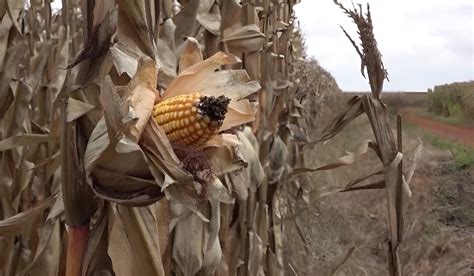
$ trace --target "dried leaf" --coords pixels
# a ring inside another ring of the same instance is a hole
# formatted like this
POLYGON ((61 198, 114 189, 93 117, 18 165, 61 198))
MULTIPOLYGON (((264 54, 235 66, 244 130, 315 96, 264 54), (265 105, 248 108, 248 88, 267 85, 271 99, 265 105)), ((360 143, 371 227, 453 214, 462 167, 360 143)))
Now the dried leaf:
POLYGON ((164 275, 163 265, 161 261, 161 256, 160 249, 157 237, 158 231, 156 225, 152 222, 156 221, 153 207, 143 207, 139 208, 118 206, 118 214, 120 215, 128 241, 130 245, 130 249, 133 254, 134 265, 133 268, 133 273, 139 275, 164 275))
POLYGON ((257 111, 257 103, 248 101, 247 98, 239 101, 231 101, 228 107, 228 113, 227 113, 222 126, 221 125, 220 131, 224 131, 233 127, 241 125, 254 120, 255 119, 255 115, 257 111))
POLYGON ((368 149, 371 144, 375 145, 373 141, 369 140, 364 140, 366 141, 361 142, 354 152, 347 152, 347 154, 328 164, 315 168, 295 168, 292 173, 292 175, 296 175, 301 173, 332 169, 342 166, 352 165, 360 156, 366 154, 368 149))
POLYGON ((18 147, 31 145, 41 143, 49 142, 54 140, 58 138, 56 138, 51 136, 52 135, 40 134, 24 134, 22 135, 21 135, 9 137, 1 141, 0 142, 0 152, 12 149, 18 147))
POLYGON ((201 51, 199 47, 199 43, 196 39, 191 37, 187 37, 186 40, 185 45, 186 45, 179 62, 179 71, 180 73, 189 67, 199 62, 203 62, 203 57, 201 51))
POLYGON ((57 198, 56 195, 54 195, 44 200, 34 207, 26 211, 17 214, 13 216, 6 219, 0 221, 0 235, 5 236, 18 235, 27 228, 26 226, 40 217, 45 209, 51 206, 57 198))
POLYGON ((195 28, 196 24, 196 18, 200 2, 201 1, 197 0, 188 2, 180 12, 175 16, 172 19, 176 26, 176 29, 174 33, 176 47, 183 43, 185 38, 191 35, 195 28))
POLYGON ((68 101, 66 119, 67 122, 71 122, 79 118, 95 108, 96 107, 87 103, 70 98, 68 101))
POLYGON ((119 42, 112 45, 114 46, 110 48, 110 52, 114 63, 115 68, 116 68, 119 75, 126 73, 129 77, 133 77, 137 71, 138 63, 139 56, 134 52, 129 50, 123 43, 119 42))
POLYGON ((265 41, 265 36, 260 30, 258 26, 254 24, 249 25, 241 26, 234 26, 225 30, 223 34, 223 40, 230 49, 235 52, 253 52, 262 49, 263 45, 265 41))
POLYGON ((215 53, 216 54, 200 63, 196 63, 179 74, 168 87, 163 96, 161 100, 165 100, 172 97, 189 93, 191 93, 188 91, 205 92, 205 90, 200 90, 205 87, 207 77, 214 72, 214 70, 218 68, 222 65, 231 64, 235 63, 239 61, 236 56, 231 56, 222 52, 215 53))

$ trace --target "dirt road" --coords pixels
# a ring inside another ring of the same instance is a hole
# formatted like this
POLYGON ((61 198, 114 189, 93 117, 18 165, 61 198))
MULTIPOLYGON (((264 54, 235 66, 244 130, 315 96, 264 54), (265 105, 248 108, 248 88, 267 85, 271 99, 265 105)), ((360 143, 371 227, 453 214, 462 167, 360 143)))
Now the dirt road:
MULTIPOLYGON (((330 275, 341 276, 364 275, 387 275, 387 245, 388 229, 386 221, 387 211, 386 190, 367 190, 336 194, 325 197, 319 197, 323 193, 339 188, 353 180, 373 172, 381 166, 375 152, 370 152, 365 158, 350 166, 322 172, 317 172, 307 175, 307 183, 301 178, 298 186, 287 185, 284 192, 297 200, 287 205, 294 212, 284 220, 285 230, 284 249, 289 275, 330 275), (310 204, 298 199, 301 190, 308 191, 310 204)), ((474 275, 474 250, 474 217, 472 211, 474 207, 474 189, 472 183, 474 168, 458 170, 449 151, 437 148, 425 142, 422 155, 410 185, 412 196, 404 218, 406 231, 400 251, 403 275, 474 275)), ((304 152, 308 167, 315 167, 329 162, 342 155, 345 150, 352 150, 363 140, 373 138, 369 123, 365 116, 361 116, 326 144, 318 144, 313 148, 304 152)), ((419 142, 416 136, 403 132, 403 147, 409 164, 410 157, 419 142)), ((312 139, 319 137, 319 132, 309 129, 309 134, 312 139)), ((426 126, 425 122, 421 120, 420 125, 426 126)), ((446 132, 459 132, 451 129, 446 132)))
POLYGON ((474 147, 474 128, 458 126, 451 125, 436 121, 435 120, 417 115, 411 112, 404 113, 405 120, 410 123, 416 124, 423 128, 439 135, 458 142, 467 145, 474 147))

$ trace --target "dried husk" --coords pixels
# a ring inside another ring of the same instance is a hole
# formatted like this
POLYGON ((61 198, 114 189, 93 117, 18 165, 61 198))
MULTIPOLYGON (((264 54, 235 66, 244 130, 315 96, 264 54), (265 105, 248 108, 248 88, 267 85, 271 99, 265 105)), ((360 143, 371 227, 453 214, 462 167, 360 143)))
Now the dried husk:
MULTIPOLYGON (((27 9, 22 1, 3 1, 0 7, 0 192, 0 275, 32 274, 64 275, 68 232, 64 225, 73 221, 89 226, 87 249, 83 252, 82 275, 194 275, 285 275, 284 267, 282 215, 285 211, 285 186, 300 186, 301 173, 322 168, 305 168, 301 153, 306 140, 302 85, 310 75, 300 70, 304 54, 304 45, 295 25, 293 6, 300 1, 210 1, 139 0, 93 1, 63 0, 63 9, 53 14, 49 1, 32 1, 27 9), (205 145, 210 176, 205 183, 197 183, 178 157, 160 126, 149 117, 155 102, 177 95, 195 92, 229 96, 232 100, 221 134, 205 145), (65 122, 71 131, 70 140, 60 141, 60 125, 65 122), (76 189, 91 192, 79 203, 71 199, 76 189), (63 187, 61 179, 65 163, 69 164, 66 170, 71 190, 63 187), (60 117, 59 107, 66 98, 66 112, 60 117), (73 157, 66 159, 60 145, 73 157)), ((384 107, 379 104, 383 73, 372 78, 369 71, 374 98, 354 98, 325 132, 322 141, 331 138, 354 118, 370 111, 373 125, 384 120, 384 107)), ((382 129, 376 131, 376 140, 361 147, 367 151, 368 145, 378 153, 387 171, 395 171, 400 160, 393 138, 382 129)), ((400 237, 396 236, 409 196, 408 184, 414 168, 402 182, 403 209, 390 202, 391 240, 398 249, 400 237)), ((324 168, 347 165, 365 150, 357 150, 324 168)), ((395 173, 383 183, 362 188, 385 187, 393 199, 395 173)), ((362 180, 357 179, 346 185, 345 190, 360 188, 362 180)), ((375 172, 366 178, 379 175, 375 172)))

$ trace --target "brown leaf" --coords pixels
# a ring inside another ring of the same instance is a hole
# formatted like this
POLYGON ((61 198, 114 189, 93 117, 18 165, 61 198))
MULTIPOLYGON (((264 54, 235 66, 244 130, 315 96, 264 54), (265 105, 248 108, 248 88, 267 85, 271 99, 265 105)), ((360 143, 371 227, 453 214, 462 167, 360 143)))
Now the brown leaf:
POLYGON ((44 273, 51 275, 56 273, 59 266, 61 249, 60 223, 59 219, 55 221, 49 221, 42 227, 38 245, 36 249, 35 254, 31 262, 21 271, 20 275, 36 275, 44 273))
POLYGON ((232 52, 251 52, 258 51, 262 48, 265 41, 265 36, 260 30, 258 26, 254 24, 250 24, 252 25, 238 26, 238 25, 224 30, 223 37, 223 42, 229 47, 232 52))
POLYGON ((311 172, 315 171, 333 169, 341 166, 345 166, 353 164, 360 156, 366 154, 370 144, 374 144, 374 142, 370 140, 366 140, 361 142, 354 152, 347 152, 347 154, 328 164, 315 168, 295 168, 292 173, 292 175, 295 175, 306 172, 311 172))
POLYGON ((57 138, 50 136, 52 135, 40 134, 24 134, 22 135, 21 135, 9 137, 1 141, 0 142, 0 152, 12 149, 18 147, 26 146, 34 144, 43 143, 53 141, 57 139, 57 138))
MULTIPOLYGON (((128 242, 131 253, 132 251, 132 273, 138 275, 164 275, 164 271, 163 267, 158 239, 157 235, 158 231, 155 223, 153 223, 156 219, 153 206, 139 208, 118 206, 118 211, 117 213, 123 225, 123 230, 126 236, 126 240, 121 243, 128 242)), ((120 259, 116 259, 114 263, 115 264, 119 265, 120 259)))
POLYGON ((26 211, 17 214, 13 216, 6 219, 0 221, 0 235, 8 236, 15 235, 19 234, 27 228, 26 226, 40 217, 45 209, 49 207, 53 204, 57 197, 58 196, 54 195, 44 200, 34 207, 26 211))
POLYGON ((201 51, 199 47, 199 43, 196 39, 191 37, 187 37, 185 43, 185 48, 181 56, 179 63, 179 73, 180 73, 189 67, 199 62, 203 61, 203 57, 201 51))
POLYGON ((196 26, 196 18, 200 2, 201 1, 197 0, 188 2, 180 12, 172 18, 172 19, 176 26, 174 35, 176 48, 183 43, 185 38, 191 35, 194 30, 196 26))
POLYGON ((219 130, 224 131, 233 127, 241 125, 254 120, 255 119, 255 115, 257 111, 257 103, 248 101, 247 98, 239 101, 231 101, 228 107, 228 112, 224 120, 223 124, 219 130))
POLYGON ((95 108, 96 107, 87 103, 70 98, 68 101, 66 119, 67 122, 71 122, 79 118, 95 108))
POLYGON ((133 77, 136 73, 138 65, 139 55, 127 48, 125 44, 119 42, 112 45, 114 46, 110 48, 110 52, 114 63, 115 68, 116 68, 119 75, 126 73, 129 77, 133 77))
POLYGON ((196 89, 199 87, 204 87, 206 82, 206 78, 222 65, 231 64, 235 63, 239 61, 237 57, 226 54, 222 52, 215 53, 216 54, 200 63, 197 63, 189 67, 176 77, 166 90, 161 100, 165 100, 169 98, 187 93, 190 91, 203 92, 196 89))

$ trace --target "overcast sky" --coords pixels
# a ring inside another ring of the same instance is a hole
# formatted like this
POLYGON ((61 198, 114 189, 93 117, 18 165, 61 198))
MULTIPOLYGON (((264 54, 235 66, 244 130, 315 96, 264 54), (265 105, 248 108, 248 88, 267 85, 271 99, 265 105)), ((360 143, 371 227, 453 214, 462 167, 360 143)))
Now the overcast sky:
MULTIPOLYGON (((384 89, 388 91, 425 91, 434 85, 459 81, 474 80, 474 0, 374 0, 370 1, 375 34, 385 65, 389 72, 390 82, 386 83, 384 89)), ((360 74, 360 61, 357 54, 339 27, 339 23, 356 39, 355 26, 331 0, 303 0, 295 8, 298 19, 305 34, 308 54, 316 58, 324 68, 333 75, 341 88, 346 91, 362 91, 370 90, 367 82, 360 74)), ((341 0, 346 6, 351 7, 351 1, 341 0)), ((365 8, 366 1, 360 1, 354 0, 354 3, 363 3, 365 8)))

